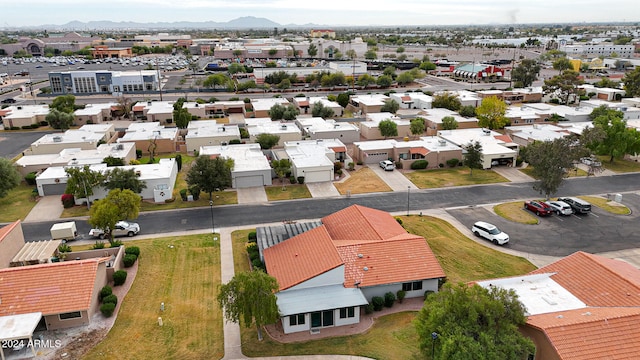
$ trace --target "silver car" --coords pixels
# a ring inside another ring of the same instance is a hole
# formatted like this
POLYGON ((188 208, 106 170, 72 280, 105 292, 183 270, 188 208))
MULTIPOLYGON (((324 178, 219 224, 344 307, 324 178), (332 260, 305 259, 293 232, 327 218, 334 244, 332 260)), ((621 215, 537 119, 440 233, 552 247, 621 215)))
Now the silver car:
POLYGON ((567 216, 573 214, 573 211, 570 205, 562 201, 547 201, 546 204, 547 204, 553 208, 554 212, 558 215, 563 215, 567 216))
MULTIPOLYGON (((112 232, 114 237, 121 236, 126 236, 131 237, 138 234, 140 230, 139 224, 125 221, 120 221, 116 223, 114 228, 112 232)), ((104 230, 95 228, 90 230, 89 235, 95 237, 103 239, 109 234, 104 230)))

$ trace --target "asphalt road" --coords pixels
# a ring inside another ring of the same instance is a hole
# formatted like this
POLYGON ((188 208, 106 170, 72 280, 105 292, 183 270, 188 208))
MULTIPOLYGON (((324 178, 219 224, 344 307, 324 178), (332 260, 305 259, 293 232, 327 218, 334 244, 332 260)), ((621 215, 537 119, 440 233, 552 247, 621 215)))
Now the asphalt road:
MULTIPOLYGON (((449 211, 464 224, 468 225, 480 218, 493 220, 514 238, 512 246, 516 249, 546 255, 566 255, 578 249, 591 252, 596 251, 636 248, 640 242, 640 234, 633 234, 633 221, 625 219, 624 226, 619 217, 612 218, 596 210, 591 226, 585 226, 586 221, 578 222, 578 218, 564 220, 551 230, 553 235, 542 235, 535 242, 529 240, 528 229, 516 224, 503 223, 488 212, 475 214, 454 209, 449 211), (614 234, 621 239, 612 246, 607 245, 609 234, 614 234), (575 222, 576 226, 566 230, 559 225, 568 225, 570 220, 575 222), (566 246, 562 247, 558 244, 564 238, 566 246)), ((391 192, 338 198, 312 199, 276 202, 260 205, 238 205, 218 206, 213 209, 216 227, 243 226, 287 220, 317 219, 354 204, 358 204, 390 212, 406 211, 407 207, 407 192, 391 192)), ((540 197, 533 189, 531 183, 507 183, 488 185, 422 190, 412 190, 410 194, 410 208, 412 212, 426 209, 466 207, 476 205, 498 203, 520 199, 540 197)), ((136 221, 140 224, 143 234, 159 234, 200 229, 211 229, 210 207, 142 213, 136 221)), ((564 196, 616 193, 628 193, 639 190, 640 177, 639 173, 602 177, 568 179, 559 192, 564 196)), ((57 221, 23 224, 24 237, 30 241, 49 239, 50 226, 57 221)), ((88 234, 89 226, 85 220, 77 220, 79 234, 88 234)), ((629 199, 631 208, 640 208, 638 196, 625 194, 625 199, 629 199)), ((551 219, 542 219, 544 224, 556 221, 551 219)), ((530 233, 538 232, 541 227, 530 233)))
POLYGON ((10 159, 20 154, 26 149, 30 147, 33 142, 34 142, 44 135, 49 133, 53 133, 55 131, 30 131, 24 132, 0 131, 0 157, 10 158, 10 159))

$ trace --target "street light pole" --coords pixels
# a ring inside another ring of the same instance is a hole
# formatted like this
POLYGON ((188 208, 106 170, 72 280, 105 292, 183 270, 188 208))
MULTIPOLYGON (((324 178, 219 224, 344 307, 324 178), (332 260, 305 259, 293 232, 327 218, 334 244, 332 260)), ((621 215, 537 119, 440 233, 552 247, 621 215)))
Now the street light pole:
POLYGON ((213 206, 213 200, 210 200, 209 202, 211 214, 212 226, 212 233, 215 234, 215 225, 214 221, 213 206))
POLYGON ((407 186, 407 216, 409 216, 410 208, 410 186, 407 186))

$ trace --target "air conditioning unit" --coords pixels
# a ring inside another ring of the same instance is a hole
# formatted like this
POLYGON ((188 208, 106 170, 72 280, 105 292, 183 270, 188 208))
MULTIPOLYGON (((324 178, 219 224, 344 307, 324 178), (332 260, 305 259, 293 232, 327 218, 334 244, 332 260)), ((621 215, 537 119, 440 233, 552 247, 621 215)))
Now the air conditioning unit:
POLYGON ((116 150, 124 150, 124 145, 122 144, 117 144, 116 146, 116 150))
POLYGON ((62 142, 62 138, 59 136, 54 136, 53 138, 53 142, 62 142))
POLYGON ((446 144, 446 140, 440 139, 442 140, 438 140, 439 145, 441 146, 445 146, 446 144))
POLYGON ((281 129, 284 130, 288 129, 287 128, 287 125, 281 125, 281 129))

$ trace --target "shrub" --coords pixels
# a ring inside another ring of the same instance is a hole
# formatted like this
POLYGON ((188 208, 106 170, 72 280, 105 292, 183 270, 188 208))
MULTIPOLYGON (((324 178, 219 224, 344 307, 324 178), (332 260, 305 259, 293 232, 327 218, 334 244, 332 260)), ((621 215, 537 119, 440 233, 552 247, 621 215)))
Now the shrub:
POLYGON ((101 302, 103 298, 112 294, 112 288, 108 285, 106 285, 100 290, 99 295, 99 299, 101 302))
POLYGON ((140 149, 136 149, 136 158, 138 159, 142 158, 142 150, 140 149))
POLYGON ((348 165, 348 169, 351 171, 353 171, 355 167, 355 166, 354 162, 349 162, 348 165))
POLYGON ((361 160, 359 160, 355 163, 358 165, 363 165, 363 161, 361 160))
POLYGON ((399 303, 402 303, 404 298, 406 297, 406 291, 402 290, 398 290, 396 293, 397 298, 399 303))
POLYGON ((29 127, 32 129, 36 129, 40 127, 40 125, 38 124, 33 124, 29 127))
POLYGON ((257 238, 257 233, 254 231, 253 231, 248 234, 248 241, 251 242, 256 242, 257 238))
POLYGON ((396 297, 393 292, 386 292, 384 298, 384 305, 389 308, 392 307, 396 300, 396 297))
POLYGON ((115 305, 117 305, 118 300, 116 295, 114 294, 110 294, 102 299, 102 303, 104 304, 111 303, 115 305))
POLYGON ((123 270, 119 270, 115 272, 114 272, 113 276, 114 284, 115 286, 119 286, 125 283, 127 276, 127 272, 123 270))
POLYGON ((172 198, 165 199, 164 202, 167 203, 171 203, 175 201, 175 198, 172 197, 172 198))
POLYGON ((48 122, 46 121, 41 121, 38 123, 42 126, 48 126, 48 122))
POLYGON ((129 165, 139 165, 141 164, 139 160, 135 159, 133 159, 129 161, 129 165))
POLYGON ((401 226, 403 223, 403 222, 401 218, 397 217, 395 217, 395 219, 401 226))
POLYGON ((187 194, 188 190, 186 189, 181 189, 179 192, 180 195, 183 201, 187 201, 187 194))
POLYGON ((100 306, 100 310, 102 314, 106 317, 110 317, 112 316, 115 309, 116 305, 112 303, 105 303, 100 306))
POLYGON ((458 165, 459 161, 459 159, 453 158, 446 161, 446 162, 449 167, 454 167, 458 165))
POLYGON ((304 178, 305 180, 304 176, 299 176, 298 175, 297 180, 299 184, 304 184, 304 178))
POLYGON ((116 239, 118 240, 112 240, 114 241, 110 242, 110 248, 116 248, 122 246, 123 244, 122 240, 116 239))
POLYGON ((364 308, 365 314, 369 314, 373 313, 374 309, 372 304, 370 303, 368 303, 364 308))
POLYGON ((340 162, 335 162, 334 165, 334 172, 338 172, 337 171, 342 169, 342 163, 340 162))
POLYGON ((70 208, 74 206, 75 204, 74 196, 71 194, 64 194, 61 196, 61 200, 64 208, 70 208))
POLYGON ((127 268, 133 266, 134 263, 136 262, 137 258, 138 257, 133 254, 125 254, 124 258, 123 259, 124 266, 127 268))
POLYGON ((396 161, 395 164, 394 163, 396 169, 403 169, 403 163, 400 161, 396 161))
POLYGON ((380 311, 383 309, 385 302, 384 298, 379 296, 374 296, 372 299, 372 303, 374 311, 380 311))
POLYGON ((336 171, 335 170, 335 174, 339 176, 342 176, 343 172, 343 171, 344 170, 340 169, 336 171))
POLYGON ((125 254, 132 254, 136 256, 137 257, 139 257, 140 253, 140 251, 139 247, 135 246, 133 246, 125 248, 125 254))
POLYGON ((105 243, 102 241, 96 241, 92 248, 95 249, 104 249, 105 247, 105 243))
POLYGON ((180 172, 182 167, 182 158, 181 154, 177 154, 175 158, 177 166, 178 172, 180 172))
POLYGON ((424 297, 425 299, 428 298, 431 294, 436 293, 432 290, 426 290, 424 294, 424 297))
POLYGON ((27 129, 31 129, 31 125, 24 125, 26 126, 22 126, 21 129, 25 130, 27 129))
POLYGON ((289 176, 289 180, 291 184, 296 184, 297 182, 295 176, 289 176))
POLYGON ((428 162, 425 160, 417 160, 411 164, 411 169, 414 170, 422 169, 426 169, 428 165, 428 162))
POLYGON ((193 197, 194 200, 198 200, 201 192, 201 190, 199 186, 193 185, 195 186, 193 186, 189 188, 189 192, 193 197))
POLYGON ((440 167, 438 168, 444 168, 444 164, 442 163, 441 162, 438 166, 440 167))
POLYGON ((252 265, 254 269, 262 269, 264 265, 263 264, 260 260, 261 259, 255 259, 252 261, 252 265))

